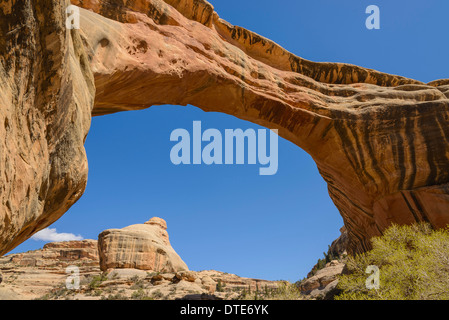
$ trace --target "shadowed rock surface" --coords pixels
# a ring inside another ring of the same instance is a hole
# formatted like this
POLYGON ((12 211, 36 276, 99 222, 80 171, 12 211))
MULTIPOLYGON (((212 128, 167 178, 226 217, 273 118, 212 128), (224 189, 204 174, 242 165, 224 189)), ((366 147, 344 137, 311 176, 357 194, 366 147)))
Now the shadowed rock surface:
POLYGON ((316 63, 297 57, 266 38, 222 20, 207 1, 199 0, 107 0, 71 1, 81 7, 81 30, 68 31, 63 28, 64 12, 67 2, 44 0, 16 2, 9 0, 0 4, 0 100, 2 104, 0 134, 10 137, 1 142, 1 169, 0 254, 4 253, 60 217, 79 197, 84 190, 87 167, 82 144, 89 128, 91 100, 94 91, 91 81, 92 71, 96 89, 93 116, 165 104, 194 105, 206 111, 223 112, 279 131, 280 135, 296 144, 312 156, 329 189, 329 194, 343 217, 348 237, 349 253, 370 249, 370 237, 378 235, 393 222, 400 224, 427 221, 437 228, 445 226, 449 221, 449 125, 449 79, 426 83, 343 63, 316 63), (82 81, 73 82, 74 76, 82 81))

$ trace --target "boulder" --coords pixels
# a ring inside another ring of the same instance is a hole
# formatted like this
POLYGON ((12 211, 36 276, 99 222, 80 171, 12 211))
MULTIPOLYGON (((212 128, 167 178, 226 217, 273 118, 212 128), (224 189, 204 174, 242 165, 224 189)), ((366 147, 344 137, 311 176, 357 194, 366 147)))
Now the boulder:
POLYGON ((197 279, 196 273, 195 272, 187 271, 176 272, 175 277, 179 280, 184 280, 190 282, 195 282, 197 279))
POLYGON ((324 289, 328 285, 336 280, 337 280, 337 276, 341 274, 345 265, 344 263, 340 263, 337 261, 332 261, 324 268, 319 270, 312 276, 306 279, 302 282, 300 286, 302 291, 306 293, 306 294, 311 292, 316 289, 324 289))
POLYGON ((216 290, 216 286, 217 284, 211 277, 206 275, 202 278, 201 279, 202 286, 209 291, 210 294, 214 294, 216 290))
POLYGON ((324 287, 318 288, 315 289, 310 292, 310 296, 312 299, 319 300, 332 300, 339 291, 337 288, 338 283, 338 279, 336 279, 324 287))

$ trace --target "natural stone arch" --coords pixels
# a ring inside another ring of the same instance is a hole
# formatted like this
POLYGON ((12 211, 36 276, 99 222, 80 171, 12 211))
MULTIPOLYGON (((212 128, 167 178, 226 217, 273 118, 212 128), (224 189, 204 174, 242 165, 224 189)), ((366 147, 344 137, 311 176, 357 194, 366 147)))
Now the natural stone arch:
MULTIPOLYGON (((162 104, 193 105, 207 111, 223 112, 279 131, 280 135, 299 146, 312 156, 329 188, 329 194, 343 217, 349 236, 350 250, 355 252, 369 249, 371 236, 379 235, 391 222, 405 223, 428 221, 435 227, 443 227, 449 222, 448 207, 449 158, 448 141, 449 80, 440 80, 429 84, 347 64, 310 62, 293 55, 271 41, 245 29, 231 25, 218 17, 209 3, 202 0, 76 1, 72 4, 81 5, 81 29, 64 33, 61 23, 64 19, 57 14, 56 27, 50 34, 56 36, 70 54, 63 56, 55 50, 51 58, 61 60, 71 66, 70 72, 65 69, 67 77, 77 79, 85 86, 71 82, 75 121, 80 127, 89 123, 79 97, 88 105, 93 80, 96 90, 92 115, 97 116, 122 111, 140 109, 162 104)), ((3 253, 57 219, 84 191, 82 176, 70 186, 53 185, 58 194, 75 194, 58 207, 39 211, 25 223, 17 223, 2 233, 3 253)), ((51 1, 54 11, 42 13, 47 16, 62 11, 64 2, 40 0, 35 6, 51 1)), ((75 132, 77 146, 81 143, 85 129, 75 132)), ((47 127, 57 127, 55 117, 46 119, 47 127)), ((58 159, 64 154, 56 150, 51 155, 58 159)), ((63 182, 68 178, 60 174, 55 180, 63 182)), ((73 166, 83 160, 66 161, 73 166)), ((67 114, 60 114, 59 119, 66 120, 67 114)), ((65 148, 74 151, 70 142, 65 148)), ((9 30, 10 26, 3 26, 2 30, 9 30)))

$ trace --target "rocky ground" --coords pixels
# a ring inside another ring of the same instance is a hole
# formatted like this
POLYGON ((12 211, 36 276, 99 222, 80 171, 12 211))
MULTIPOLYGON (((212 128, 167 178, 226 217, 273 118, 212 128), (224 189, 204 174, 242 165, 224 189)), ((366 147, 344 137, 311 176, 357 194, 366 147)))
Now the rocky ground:
POLYGON ((161 299, 165 300, 182 299, 198 300, 203 299, 233 299, 244 298, 247 293, 259 291, 261 297, 268 294, 277 288, 282 282, 245 278, 232 274, 211 270, 197 272, 193 271, 183 271, 168 273, 127 268, 121 269, 110 269, 104 272, 100 270, 99 262, 93 253, 96 244, 96 240, 85 240, 46 244, 43 249, 10 255, 0 258, 0 272, 2 276, 2 282, 0 286, 0 299, 77 299, 81 300, 108 299, 161 299), (76 266, 79 270, 79 289, 68 289, 66 285, 66 279, 73 279, 73 275, 66 272, 68 266, 76 266))
POLYGON ((297 286, 280 281, 270 281, 240 277, 236 275, 213 270, 196 271, 186 271, 175 273, 163 273, 130 269, 111 269, 107 273, 101 272, 98 266, 80 266, 80 286, 78 290, 67 289, 66 280, 69 276, 63 266, 46 267, 18 266, 3 258, 0 262, 0 270, 3 275, 3 281, 0 285, 0 300, 13 300, 17 299, 30 300, 36 299, 91 300, 112 299, 125 300, 129 299, 138 300, 173 300, 177 299, 198 300, 271 299, 296 299, 300 300, 315 299, 325 299, 333 290, 338 282, 335 277, 342 272, 344 264, 339 262, 333 261, 313 276, 303 281, 301 290, 293 290, 287 286, 297 286))
POLYGON ((43 249, 5 256, 0 258, 0 272, 2 279, 0 286, 0 300, 22 299, 26 300, 39 299, 71 299, 85 300, 118 299, 123 300, 130 299, 173 300, 177 299, 200 300, 266 299, 323 299, 328 297, 338 282, 337 277, 343 270, 344 265, 342 261, 334 260, 328 263, 324 267, 309 274, 308 278, 303 280, 300 285, 279 281, 271 281, 240 277, 236 275, 213 270, 197 271, 184 271, 163 273, 154 271, 133 269, 129 268, 101 271, 98 259, 95 255, 96 240, 84 240, 46 244, 43 249), (66 271, 68 266, 76 266, 79 270, 79 289, 67 289, 66 280, 74 277, 66 271))
POLYGON ((331 299, 338 281, 337 276, 343 272, 347 240, 346 230, 342 228, 342 235, 333 242, 324 258, 320 259, 305 279, 294 284, 283 281, 271 281, 241 277, 234 274, 212 270, 190 271, 173 249, 170 244, 165 221, 159 218, 153 218, 144 224, 130 226, 122 229, 107 230, 98 236, 101 241, 93 240, 71 241, 47 243, 42 249, 0 257, 0 299, 59 299, 97 300, 101 299, 168 300, 182 299, 197 300, 270 299, 331 299), (104 240, 105 236, 112 234, 113 230, 114 237, 104 240))

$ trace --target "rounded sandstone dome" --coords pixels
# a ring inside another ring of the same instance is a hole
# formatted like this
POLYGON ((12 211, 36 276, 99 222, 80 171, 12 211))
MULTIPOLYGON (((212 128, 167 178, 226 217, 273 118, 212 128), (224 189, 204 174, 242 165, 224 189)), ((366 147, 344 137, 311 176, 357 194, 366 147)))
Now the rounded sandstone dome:
POLYGON ((161 218, 157 217, 154 217, 149 220, 150 221, 145 222, 145 224, 155 225, 159 226, 164 230, 168 229, 167 228, 167 226, 166 221, 161 218))

